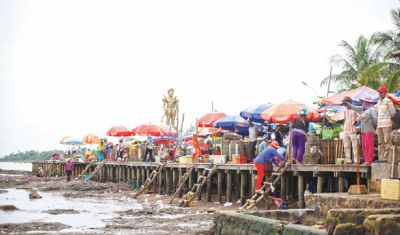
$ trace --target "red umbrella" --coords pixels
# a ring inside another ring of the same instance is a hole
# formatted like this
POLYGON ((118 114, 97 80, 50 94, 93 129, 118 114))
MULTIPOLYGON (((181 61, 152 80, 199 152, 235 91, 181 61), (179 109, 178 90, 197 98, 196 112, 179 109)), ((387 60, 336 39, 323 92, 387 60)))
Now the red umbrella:
POLYGON ((212 112, 204 115, 198 120, 197 126, 200 127, 213 127, 214 122, 215 122, 224 117, 227 116, 225 113, 217 112, 212 112))
POLYGON ((121 125, 119 125, 111 128, 107 131, 107 135, 110 136, 119 137, 123 137, 132 136, 133 134, 129 129, 121 125))
POLYGON ((285 124, 289 122, 293 122, 299 115, 300 110, 304 109, 304 108, 308 110, 308 113, 307 118, 312 121, 316 121, 320 120, 321 116, 316 110, 304 104, 298 102, 292 101, 286 101, 279 104, 277 104, 273 106, 269 109, 261 113, 261 118, 268 122, 272 123, 285 124))
POLYGON ((145 136, 149 135, 154 136, 169 136, 176 135, 176 133, 171 130, 171 132, 170 132, 168 127, 163 125, 149 124, 145 124, 138 126, 131 131, 136 135, 140 135, 145 136))

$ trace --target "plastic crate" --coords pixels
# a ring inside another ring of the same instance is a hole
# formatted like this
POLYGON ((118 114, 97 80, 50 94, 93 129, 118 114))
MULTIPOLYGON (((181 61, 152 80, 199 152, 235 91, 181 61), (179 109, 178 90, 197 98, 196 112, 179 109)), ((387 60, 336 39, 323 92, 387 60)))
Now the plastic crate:
POLYGON ((179 163, 187 164, 191 164, 193 163, 193 159, 192 156, 188 155, 190 156, 187 156, 179 157, 179 163))
POLYGON ((381 182, 381 198, 384 199, 396 200, 400 200, 400 179, 382 179, 381 182))

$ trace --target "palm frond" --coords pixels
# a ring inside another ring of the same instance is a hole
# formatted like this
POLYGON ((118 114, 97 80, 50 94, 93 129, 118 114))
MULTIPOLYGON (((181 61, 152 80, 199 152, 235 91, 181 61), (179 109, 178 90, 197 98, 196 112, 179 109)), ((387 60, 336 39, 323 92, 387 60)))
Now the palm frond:
POLYGON ((391 77, 388 78, 385 84, 387 85, 389 93, 390 92, 395 92, 399 89, 400 89, 399 85, 400 79, 400 70, 397 70, 397 71, 393 73, 391 77))

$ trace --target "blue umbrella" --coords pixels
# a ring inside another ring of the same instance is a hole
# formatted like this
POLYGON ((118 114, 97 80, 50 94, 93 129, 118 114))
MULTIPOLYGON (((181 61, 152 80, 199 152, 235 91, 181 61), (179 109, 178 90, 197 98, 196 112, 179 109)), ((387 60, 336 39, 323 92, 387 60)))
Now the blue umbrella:
POLYGON ((263 104, 250 107, 240 112, 240 116, 244 118, 244 119, 248 119, 254 122, 260 123, 264 123, 265 121, 261 118, 260 114, 273 106, 273 104, 267 103, 268 104, 263 104))
POLYGON ((214 127, 219 128, 223 128, 221 129, 227 130, 238 133, 238 134, 243 135, 248 135, 248 130, 249 126, 246 120, 239 116, 233 115, 235 116, 230 115, 220 119, 214 123, 214 127))
POLYGON ((83 143, 81 139, 74 137, 73 137, 66 139, 63 143, 63 144, 68 145, 83 145, 83 143))
POLYGON ((395 95, 395 96, 400 97, 400 89, 395 95))

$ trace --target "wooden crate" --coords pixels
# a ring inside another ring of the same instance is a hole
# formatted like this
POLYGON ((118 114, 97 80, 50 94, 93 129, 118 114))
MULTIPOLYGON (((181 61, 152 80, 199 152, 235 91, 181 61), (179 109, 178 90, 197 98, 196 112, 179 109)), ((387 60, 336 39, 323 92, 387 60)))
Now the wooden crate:
POLYGON ((381 198, 384 199, 396 200, 400 200, 400 179, 382 179, 381 182, 381 198))

